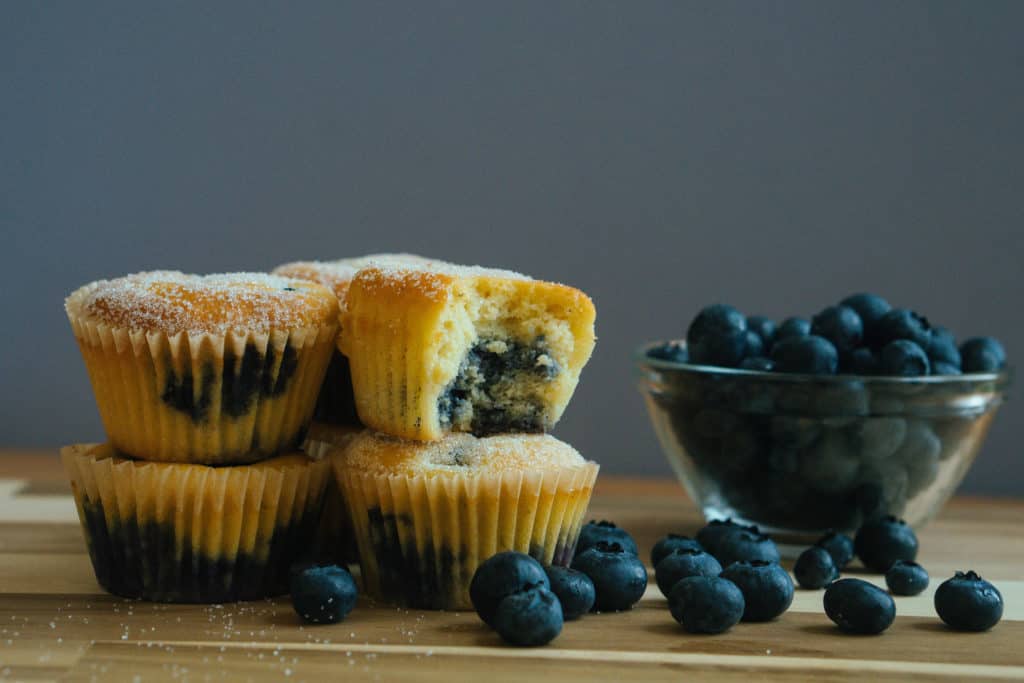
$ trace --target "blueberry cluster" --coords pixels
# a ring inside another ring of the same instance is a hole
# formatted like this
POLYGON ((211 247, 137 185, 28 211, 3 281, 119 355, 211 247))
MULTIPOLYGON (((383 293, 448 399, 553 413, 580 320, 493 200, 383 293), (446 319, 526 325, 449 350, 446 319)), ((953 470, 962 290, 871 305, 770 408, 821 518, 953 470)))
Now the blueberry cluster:
POLYGON ((809 320, 793 317, 778 324, 763 316, 746 317, 734 307, 723 304, 711 305, 700 311, 688 327, 685 346, 672 342, 652 350, 651 355, 660 359, 750 370, 821 375, 843 374, 860 375, 913 376, 995 372, 1004 367, 1006 358, 1002 345, 993 337, 974 337, 958 346, 952 333, 946 328, 932 326, 926 318, 908 309, 892 308, 886 300, 873 294, 859 293, 845 298, 839 304, 827 307, 809 320))

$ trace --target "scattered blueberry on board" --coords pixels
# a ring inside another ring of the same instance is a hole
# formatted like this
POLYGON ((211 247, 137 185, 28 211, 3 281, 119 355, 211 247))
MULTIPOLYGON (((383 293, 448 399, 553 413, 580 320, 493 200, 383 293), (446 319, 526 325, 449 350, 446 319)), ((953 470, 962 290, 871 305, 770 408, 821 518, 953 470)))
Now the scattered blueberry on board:
POLYGON ((680 549, 684 549, 705 550, 696 539, 683 535, 671 533, 656 542, 651 551, 651 566, 656 568, 658 564, 662 559, 675 550, 680 549))
POLYGON ((696 533, 696 540, 705 551, 713 555, 717 555, 719 551, 719 545, 728 536, 740 531, 746 531, 758 533, 757 527, 739 524, 728 518, 723 520, 717 519, 711 520, 696 533))
POLYGON ((542 587, 533 587, 507 596, 499 603, 493 616, 493 627, 504 640, 510 644, 527 647, 545 645, 560 634, 563 624, 563 612, 561 603, 554 593, 542 587))
POLYGON ((292 604, 296 612, 305 622, 313 624, 333 624, 342 621, 351 612, 359 595, 354 579, 345 568, 334 565, 313 565, 298 565, 290 571, 290 589, 292 604))
POLYGON ((919 564, 912 561, 896 560, 885 574, 886 583, 892 595, 907 596, 918 595, 926 589, 929 583, 929 576, 926 570, 919 564))
POLYGON ((826 587, 839 577, 839 571, 827 549, 819 546, 811 546, 803 551, 795 562, 793 573, 801 587, 809 589, 820 589, 826 587))
POLYGON ((835 581, 826 589, 823 599, 824 608, 828 617, 843 631, 856 634, 877 634, 883 632, 893 623, 896 613, 895 602, 889 594, 877 586, 861 579, 848 578, 835 581))
POLYGON ((599 542, 617 543, 627 552, 638 557, 639 551, 636 542, 629 533, 612 522, 604 520, 598 521, 592 520, 582 527, 574 554, 578 555, 594 546, 599 542))
POLYGON ((853 541, 849 536, 833 530, 828 532, 814 544, 817 546, 823 548, 829 553, 837 570, 842 571, 854 557, 854 545, 853 541))
POLYGON ((565 567, 555 566, 544 567, 551 585, 551 592, 555 594, 561 603, 563 618, 567 621, 575 620, 590 611, 593 607, 595 600, 595 588, 593 583, 587 575, 580 571, 565 567))
POLYGON ((508 596, 535 588, 550 589, 550 582, 542 565, 531 556, 513 551, 496 553, 479 565, 470 583, 470 599, 477 613, 484 622, 493 627, 495 614, 500 603, 508 596))
POLYGON ((996 625, 1001 619, 1003 612, 1003 598, 997 588, 973 571, 959 572, 939 585, 934 597, 934 603, 937 614, 950 628, 963 631, 985 631, 996 625))
POLYGON ((861 526, 854 540, 854 548, 857 555, 868 570, 879 573, 884 573, 898 560, 912 561, 916 559, 918 548, 918 540, 913 530, 906 522, 891 515, 870 520, 861 526))
POLYGON ((736 584, 722 577, 698 575, 684 578, 674 585, 668 595, 669 608, 672 615, 686 631, 691 633, 714 634, 723 633, 740 621, 744 613, 745 605, 743 593, 736 584))
POLYGON ((722 571, 722 565, 711 555, 700 549, 688 548, 677 548, 662 559, 655 567, 655 574, 656 582, 661 592, 667 597, 676 583, 685 578, 692 576, 718 576, 722 571))
POLYGON ((733 562, 722 572, 721 577, 734 583, 742 592, 744 599, 743 621, 754 622, 770 621, 784 613, 791 605, 794 595, 794 586, 788 572, 775 562, 752 561, 733 562))
POLYGON ((596 595, 594 605, 594 611, 604 612, 629 610, 640 600, 646 588, 647 582, 647 573, 646 569, 635 553, 629 552, 617 542, 599 541, 593 546, 576 555, 572 562, 572 568, 580 571, 587 575, 593 583, 596 595))
POLYGON ((750 561, 779 562, 781 558, 777 547, 773 540, 768 536, 759 532, 758 527, 733 527, 728 529, 716 543, 712 553, 722 566, 726 567, 736 561, 750 561))

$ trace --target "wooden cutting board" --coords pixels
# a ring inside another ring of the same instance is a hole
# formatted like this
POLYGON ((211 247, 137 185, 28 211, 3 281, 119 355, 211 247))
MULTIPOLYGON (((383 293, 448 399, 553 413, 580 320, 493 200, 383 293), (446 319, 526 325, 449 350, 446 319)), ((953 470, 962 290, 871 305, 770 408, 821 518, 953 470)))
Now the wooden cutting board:
MULTIPOLYGON (((919 598, 897 598, 898 620, 884 635, 867 637, 842 635, 822 613, 822 591, 798 591, 792 608, 776 622, 741 625, 721 636, 691 636, 678 628, 653 582, 640 604, 628 613, 593 615, 568 623, 558 639, 544 648, 522 649, 506 646, 472 614, 416 611, 361 603, 343 624, 314 627, 300 624, 287 599, 209 606, 151 604, 124 600, 104 594, 95 583, 67 486, 55 454, 0 451, 0 680, 133 680, 426 681, 645 680, 999 680, 1024 678, 1024 501, 957 498, 921 535, 921 561, 932 573, 932 588, 919 598), (955 633, 945 628, 933 613, 932 589, 956 569, 975 569, 999 587, 1007 603, 1003 621, 992 631, 980 634, 955 633)), ((589 516, 614 520, 635 534, 645 559, 653 542, 669 531, 692 533, 700 526, 699 515, 674 481, 601 477, 589 516)))

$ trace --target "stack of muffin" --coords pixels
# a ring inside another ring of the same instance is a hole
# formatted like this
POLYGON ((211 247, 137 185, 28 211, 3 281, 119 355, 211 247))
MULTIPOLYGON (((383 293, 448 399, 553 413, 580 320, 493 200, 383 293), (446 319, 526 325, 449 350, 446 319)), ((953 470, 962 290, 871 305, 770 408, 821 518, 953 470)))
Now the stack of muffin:
POLYGON ((324 491, 331 478, 330 466, 300 450, 337 337, 338 302, 331 290, 307 281, 257 273, 199 276, 160 271, 95 282, 75 291, 66 301, 66 310, 84 359, 108 439, 105 444, 80 444, 62 448, 62 459, 69 476, 97 579, 109 592, 128 597, 181 602, 216 602, 258 598, 287 592, 289 565, 307 551, 318 525, 324 491))
POLYGON ((377 599, 420 608, 468 609, 468 586, 478 564, 498 551, 513 550, 529 553, 544 563, 569 563, 599 468, 568 445, 547 435, 566 407, 594 345, 594 305, 584 293, 564 285, 542 282, 508 271, 460 266, 409 255, 379 255, 331 262, 305 262, 282 265, 274 273, 321 283, 333 288, 341 304, 339 344, 319 404, 317 423, 307 449, 318 455, 329 454, 348 518, 332 525, 343 534, 349 527, 357 543, 364 590, 377 599))

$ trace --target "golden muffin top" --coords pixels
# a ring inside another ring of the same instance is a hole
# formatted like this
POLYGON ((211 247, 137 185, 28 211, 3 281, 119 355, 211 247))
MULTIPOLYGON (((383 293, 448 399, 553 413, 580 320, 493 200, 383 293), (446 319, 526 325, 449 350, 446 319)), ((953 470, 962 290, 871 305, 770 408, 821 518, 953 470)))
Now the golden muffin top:
POLYGON ((370 265, 402 264, 411 265, 418 264, 441 263, 441 261, 409 253, 382 253, 328 261, 299 261, 283 264, 272 270, 273 274, 316 282, 333 290, 342 305, 350 283, 358 271, 370 265))
MULTIPOLYGON (((76 456, 87 456, 97 461, 109 458, 114 465, 129 465, 136 468, 150 468, 180 472, 197 471, 202 468, 218 472, 275 470, 279 471, 299 467, 307 467, 317 462, 315 458, 303 452, 296 451, 280 454, 264 460, 249 464, 241 465, 216 466, 187 463, 138 460, 123 456, 109 443, 72 444, 61 449, 63 453, 76 456)), ((202 478, 192 477, 193 482, 202 482, 202 478)))
POLYGON ((231 273, 200 276, 173 271, 151 271, 91 283, 73 292, 65 301, 65 308, 70 316, 92 317, 112 326, 149 331, 159 331, 171 335, 179 333, 225 333, 230 330, 261 332, 334 324, 338 311, 337 299, 331 291, 316 283, 261 273, 231 273))
POLYGON ((345 451, 345 464, 364 472, 380 475, 409 476, 440 474, 494 474, 511 471, 550 471, 583 466, 587 462, 573 447, 549 435, 541 434, 508 434, 480 438, 464 433, 451 434, 442 440, 431 442, 412 442, 367 430, 354 438, 345 451))

